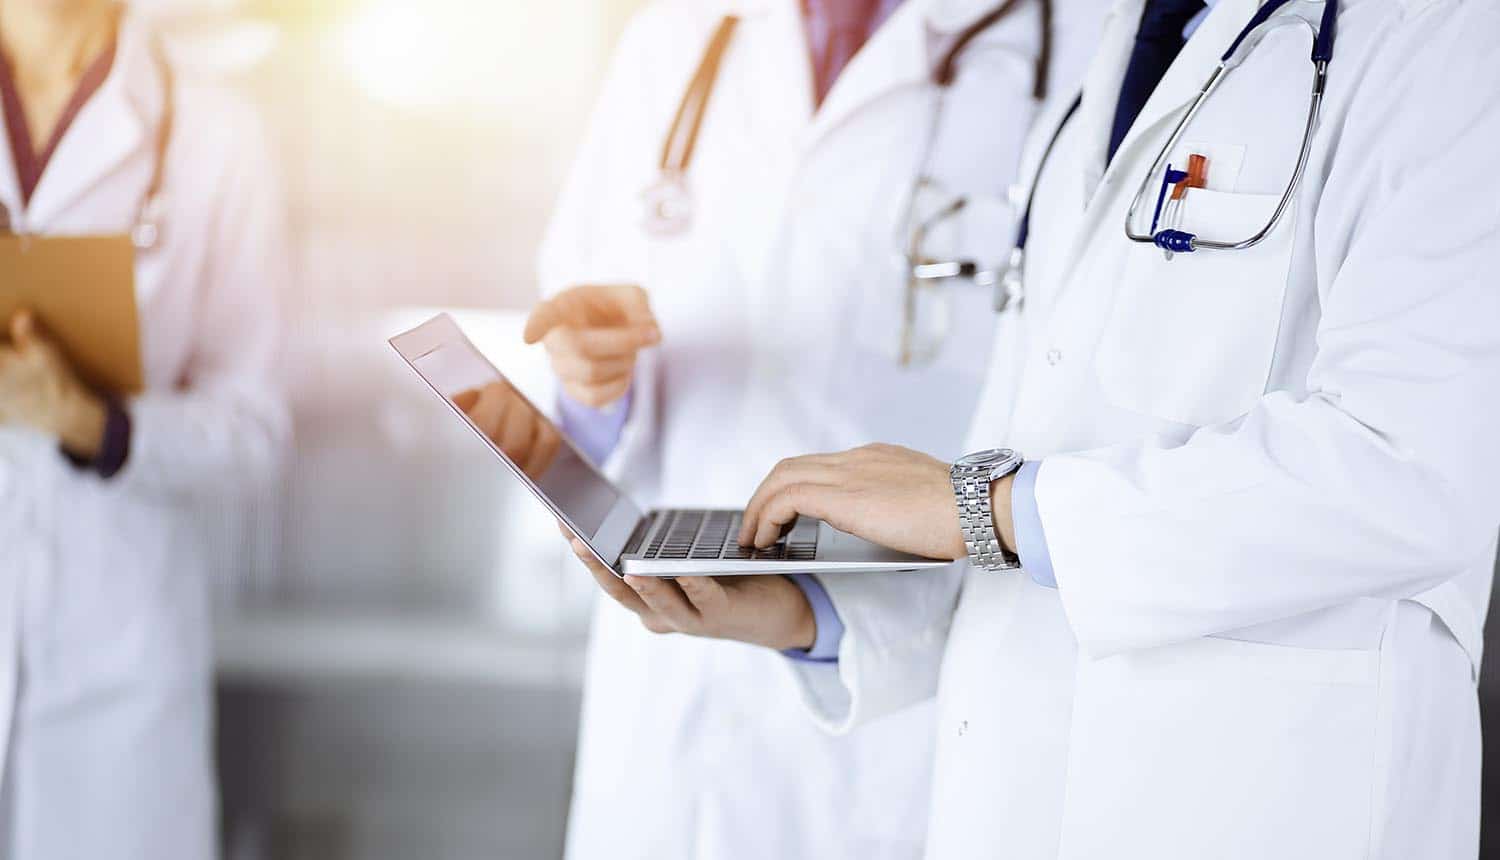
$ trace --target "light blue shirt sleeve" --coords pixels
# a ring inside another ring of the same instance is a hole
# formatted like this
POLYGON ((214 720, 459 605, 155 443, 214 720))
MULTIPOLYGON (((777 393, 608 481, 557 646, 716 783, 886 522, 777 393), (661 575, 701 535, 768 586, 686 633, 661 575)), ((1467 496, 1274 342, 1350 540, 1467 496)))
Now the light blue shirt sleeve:
POLYGON ((596 464, 603 464, 619 442, 631 407, 633 390, 627 390, 626 394, 617 402, 601 409, 582 404, 562 392, 558 393, 558 409, 564 434, 596 464))
POLYGON ((788 577, 801 589, 813 611, 816 628, 815 641, 810 649, 788 649, 781 653, 792 659, 809 662, 837 662, 839 649, 845 628, 826 590, 814 576, 809 574, 793 574, 788 577))
POLYGON ((1021 466, 1012 485, 1012 516, 1014 522, 1018 554, 1022 566, 1036 584, 1051 588, 1057 587, 1052 561, 1040 517, 1035 492, 1035 485, 1042 461, 1028 461, 1021 466))

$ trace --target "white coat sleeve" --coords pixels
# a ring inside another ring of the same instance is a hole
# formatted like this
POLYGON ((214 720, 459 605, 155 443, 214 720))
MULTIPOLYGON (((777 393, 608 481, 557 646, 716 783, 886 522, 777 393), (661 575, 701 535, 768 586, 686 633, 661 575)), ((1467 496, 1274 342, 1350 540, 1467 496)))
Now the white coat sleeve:
POLYGON ((803 699, 815 722, 828 732, 839 734, 936 695, 939 672, 966 565, 961 562, 938 570, 920 573, 826 574, 818 576, 845 627, 837 663, 787 660, 803 699))
MULTIPOLYGON (((577 284, 645 283, 647 240, 637 219, 643 211, 639 198, 657 163, 661 131, 652 126, 648 78, 652 33, 657 30, 655 10, 648 8, 630 21, 614 53, 597 102, 546 229, 538 255, 537 269, 541 294, 548 297, 577 284)), ((616 447, 606 462, 606 470, 618 478, 621 462, 632 458, 632 452, 649 447, 656 411, 655 350, 644 350, 638 357, 630 411, 616 447)))
POLYGON ((1409 598, 1488 562, 1500 514, 1500 376, 1500 177, 1493 160, 1500 133, 1500 56, 1492 47, 1500 22, 1494 3, 1441 2, 1401 26, 1357 83, 1362 89, 1345 123, 1340 160, 1333 165, 1319 216, 1340 222, 1315 232, 1321 242, 1341 243, 1335 265, 1320 267, 1321 318, 1305 397, 1270 392, 1246 415, 1228 425, 1202 427, 1182 444, 1136 444, 1046 458, 1037 477, 1037 501, 1064 608, 1084 652, 1099 656, 1179 641, 1294 616, 1363 597, 1409 598), (1341 169, 1375 181, 1342 182, 1341 169))
POLYGON ((125 467, 115 480, 131 492, 196 497, 248 492, 276 481, 290 432, 290 421, 277 373, 280 327, 276 297, 290 279, 280 188, 263 127, 249 106, 236 102, 220 105, 224 118, 215 141, 199 141, 199 145, 223 145, 229 154, 218 187, 197 189, 214 197, 211 222, 200 227, 208 246, 193 319, 183 332, 193 345, 178 387, 147 391, 128 404, 132 425, 130 449, 125 467))

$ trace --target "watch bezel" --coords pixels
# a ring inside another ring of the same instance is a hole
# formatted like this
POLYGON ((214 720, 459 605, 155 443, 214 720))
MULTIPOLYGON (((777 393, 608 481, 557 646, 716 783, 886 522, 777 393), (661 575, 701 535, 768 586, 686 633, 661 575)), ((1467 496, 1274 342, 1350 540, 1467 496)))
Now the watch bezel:
POLYGON ((956 465, 968 468, 982 466, 997 465, 1015 457, 1015 451, 1005 448, 989 448, 965 454, 956 461, 956 465))

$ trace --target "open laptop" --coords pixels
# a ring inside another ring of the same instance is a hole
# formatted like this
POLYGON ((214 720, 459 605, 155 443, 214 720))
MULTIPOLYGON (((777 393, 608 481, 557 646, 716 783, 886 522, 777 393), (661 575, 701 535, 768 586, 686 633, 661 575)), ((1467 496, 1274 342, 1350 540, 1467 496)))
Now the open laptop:
POLYGON ((893 551, 837 530, 820 521, 800 517, 773 546, 763 549, 739 547, 740 511, 679 509, 644 511, 613 483, 487 360, 446 313, 388 341, 426 383, 599 560, 617 574, 664 576, 806 572, 909 571, 942 566, 945 562, 893 551), (535 428, 525 451, 515 450, 519 463, 471 420, 457 402, 469 393, 498 381, 515 397, 505 400, 534 420, 521 424, 535 428))

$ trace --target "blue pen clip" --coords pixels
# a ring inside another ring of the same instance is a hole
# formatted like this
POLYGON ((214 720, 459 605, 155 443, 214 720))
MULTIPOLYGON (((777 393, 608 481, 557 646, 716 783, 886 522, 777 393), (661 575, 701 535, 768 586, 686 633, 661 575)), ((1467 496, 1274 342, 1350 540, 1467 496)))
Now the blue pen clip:
POLYGON ((1150 231, 1153 235, 1156 234, 1164 207, 1168 189, 1176 184, 1189 178, 1189 172, 1180 170, 1175 170, 1169 162, 1166 167, 1155 208, 1150 231))

